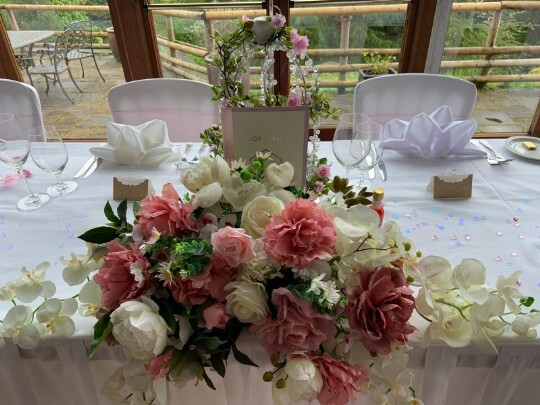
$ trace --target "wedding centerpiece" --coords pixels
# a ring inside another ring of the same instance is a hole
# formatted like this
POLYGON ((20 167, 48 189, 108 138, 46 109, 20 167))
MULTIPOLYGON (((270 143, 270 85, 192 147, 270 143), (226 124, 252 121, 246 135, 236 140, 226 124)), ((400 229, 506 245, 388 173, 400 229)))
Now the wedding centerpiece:
POLYGON ((424 345, 437 338, 456 348, 473 343, 486 352, 497 352, 492 339, 508 331, 524 337, 535 337, 534 327, 540 322, 538 312, 528 309, 534 300, 519 293, 519 271, 507 277, 500 276, 495 290, 486 287, 485 268, 478 260, 466 259, 454 269, 443 257, 423 256, 392 221, 379 226, 379 216, 363 203, 370 202, 351 193, 346 179, 330 178, 330 168, 323 159, 305 191, 291 185, 294 173, 290 163, 273 164, 268 154, 259 153, 251 162, 240 160, 228 164, 219 154, 202 158, 199 163, 183 172, 180 179, 190 192, 182 198, 171 184, 165 184, 161 195, 150 195, 134 207, 134 224, 127 217, 127 202, 121 203, 115 213, 107 202, 104 212, 109 224, 88 231, 79 237, 90 245, 88 254, 62 258, 64 280, 70 285, 83 284, 79 296, 67 299, 54 298, 54 285, 46 279, 47 263, 22 270, 22 278, 0 288, 0 299, 15 303, 0 325, 0 345, 6 336, 25 349, 35 347, 44 335, 70 336, 76 330, 71 316, 77 311, 97 318, 90 355, 104 342, 123 345, 129 358, 102 389, 114 403, 136 403, 167 404, 168 383, 181 387, 203 381, 212 389, 216 376, 224 376, 231 357, 250 368, 257 365, 236 346, 241 333, 253 334, 268 356, 263 377, 277 405, 317 400, 321 405, 351 403, 357 395, 371 394, 374 403, 385 404, 393 398, 396 403, 422 404, 411 387, 412 375, 407 366, 409 337, 421 329, 425 330, 424 345), (415 310, 426 323, 413 322, 415 310), (28 305, 41 297, 45 299, 33 307, 28 305), (411 282, 420 288, 415 295, 411 282))

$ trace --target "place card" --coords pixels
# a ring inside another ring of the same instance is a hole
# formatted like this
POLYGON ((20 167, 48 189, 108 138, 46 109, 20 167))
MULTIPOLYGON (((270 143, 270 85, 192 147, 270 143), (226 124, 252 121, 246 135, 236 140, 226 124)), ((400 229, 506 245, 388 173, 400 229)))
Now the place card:
POLYGON ((125 176, 113 177, 113 199, 123 201, 123 200, 134 201, 142 201, 146 196, 152 192, 152 187, 150 181, 146 179, 135 176, 129 175, 125 176))
POLYGON ((472 186, 473 174, 467 172, 462 170, 454 170, 451 172, 445 173, 434 176, 432 180, 433 198, 436 199, 451 199, 470 198, 472 195, 472 186))

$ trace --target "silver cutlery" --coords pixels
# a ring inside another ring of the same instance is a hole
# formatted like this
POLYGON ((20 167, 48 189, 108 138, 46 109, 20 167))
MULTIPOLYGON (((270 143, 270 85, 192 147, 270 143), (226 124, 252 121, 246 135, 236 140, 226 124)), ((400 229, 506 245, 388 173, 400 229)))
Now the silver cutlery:
POLYGON ((380 160, 377 165, 379 172, 384 183, 385 180, 386 182, 387 175, 386 168, 384 162, 381 160, 380 160))
POLYGON ((474 145, 478 148, 486 152, 486 156, 487 162, 491 165, 499 165, 500 163, 490 151, 486 151, 486 148, 481 146, 481 145, 478 140, 474 139, 470 139, 470 143, 474 145))
POLYGON ((103 160, 103 159, 98 157, 95 160, 88 169, 82 178, 82 179, 86 179, 88 177, 97 170, 97 169, 101 164, 103 160))
POLYGON ((500 163, 508 163, 514 160, 515 159, 508 159, 504 157, 496 150, 492 147, 490 145, 487 141, 483 140, 479 140, 479 143, 489 150, 494 153, 496 161, 500 163))
POLYGON ((94 156, 93 156, 84 163, 84 164, 74 176, 74 179, 76 179, 84 175, 90 168, 98 159, 98 157, 94 156))
POLYGON ((179 150, 180 162, 176 164, 178 170, 180 170, 186 167, 189 163, 187 159, 188 154, 191 150, 193 146, 193 144, 191 143, 187 143, 185 148, 183 152, 179 150))
POLYGON ((197 164, 200 158, 200 155, 207 149, 207 145, 203 144, 202 144, 194 158, 191 161, 187 162, 188 164, 193 165, 197 164))

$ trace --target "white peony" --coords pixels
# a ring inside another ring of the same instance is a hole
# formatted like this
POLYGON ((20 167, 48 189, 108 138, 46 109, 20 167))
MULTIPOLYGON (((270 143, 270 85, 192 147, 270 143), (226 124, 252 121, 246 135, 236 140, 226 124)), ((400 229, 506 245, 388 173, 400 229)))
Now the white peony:
POLYGON ((216 156, 213 161, 210 167, 211 175, 212 180, 219 183, 220 185, 225 186, 229 185, 231 181, 231 170, 229 166, 225 160, 220 156, 216 156))
POLYGON ((180 179, 182 183, 189 191, 194 193, 198 191, 203 187, 214 182, 212 178, 212 173, 211 169, 212 163, 212 158, 208 157, 203 157, 197 165, 188 168, 184 170, 181 174, 180 179))
POLYGON ((242 211, 246 204, 258 196, 266 194, 267 190, 266 186, 253 179, 245 183, 240 177, 240 173, 232 173, 230 185, 223 188, 223 195, 226 199, 226 200, 232 204, 234 211, 242 211))
POLYGON ((313 401, 317 396, 321 390, 323 385, 323 379, 320 373, 314 364, 308 359, 304 357, 293 358, 289 357, 285 366, 274 375, 274 381, 281 379, 285 380, 285 388, 277 388, 275 382, 272 387, 272 395, 275 403, 279 405, 287 405, 297 403, 301 401, 313 401))
POLYGON ((196 192, 194 197, 192 201, 195 206, 205 208, 209 208, 215 204, 221 199, 223 192, 221 185, 217 181, 210 184, 203 186, 200 190, 196 192))
POLYGON ((162 353, 167 343, 167 326, 165 321, 158 313, 159 308, 156 303, 146 297, 142 297, 142 301, 128 301, 121 304, 111 315, 111 321, 113 324, 113 328, 112 332, 117 341, 123 346, 127 348, 135 359, 148 360, 162 353))
POLYGON ((255 239, 262 237, 266 226, 274 214, 280 214, 284 207, 284 204, 278 199, 274 197, 258 196, 246 204, 242 213, 241 222, 241 227, 251 236, 255 239))
POLYGON ((226 296, 226 309, 228 313, 233 315, 240 321, 244 323, 257 324, 264 322, 269 311, 267 304, 268 297, 265 291, 264 285, 248 281, 242 281, 240 282, 233 282, 226 287, 227 290, 233 290, 226 296))
POLYGON ((266 170, 266 177, 272 186, 280 188, 284 188, 290 186, 294 176, 294 168, 291 163, 287 162, 278 165, 273 163, 268 166, 266 170))

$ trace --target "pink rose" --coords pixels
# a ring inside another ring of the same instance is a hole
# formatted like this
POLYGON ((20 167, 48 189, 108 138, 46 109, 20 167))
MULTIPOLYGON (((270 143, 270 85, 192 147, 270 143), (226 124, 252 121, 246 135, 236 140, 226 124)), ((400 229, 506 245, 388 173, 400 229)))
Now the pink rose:
POLYGON ((254 21, 250 18, 249 18, 245 13, 241 18, 243 23, 250 21, 254 21))
POLYGON ((281 215, 274 216, 266 226, 266 233, 264 237, 264 249, 270 257, 288 267, 300 269, 308 267, 319 259, 326 260, 330 259, 335 251, 335 244, 338 240, 331 215, 309 200, 300 199, 289 202, 284 208, 281 215))
POLYGON ((320 193, 320 192, 324 190, 325 186, 324 183, 320 182, 321 181, 316 181, 315 184, 315 191, 320 193))
POLYGON ((271 16, 271 23, 274 28, 280 28, 284 26, 286 22, 286 18, 282 15, 278 14, 271 16))
POLYGON ((316 171, 317 175, 322 178, 329 177, 330 177, 331 173, 330 166, 325 164, 320 166, 316 169, 316 171))
POLYGON ((203 310, 203 318, 206 324, 206 329, 214 329, 212 328, 224 329, 226 325, 230 318, 225 309, 225 304, 217 303, 203 310))
POLYGON ((349 303, 345 311, 351 328, 359 333, 363 343, 368 350, 381 354, 388 354, 391 350, 391 343, 407 344, 408 336, 417 329, 408 323, 415 306, 415 301, 412 290, 407 286, 405 277, 401 271, 382 267, 377 269, 363 269, 357 274, 358 286, 349 295, 349 303))
POLYGON ((297 30, 298 29, 292 29, 290 32, 290 38, 291 42, 293 41, 299 37, 297 30))
POLYGON ((288 352, 296 350, 304 350, 311 351, 318 350, 320 344, 333 336, 334 330, 334 318, 327 314, 323 314, 317 311, 312 303, 296 296, 284 287, 273 290, 271 300, 277 311, 275 320, 269 315, 264 323, 260 325, 252 325, 249 330, 255 334, 263 346, 269 354, 280 352, 288 352))
POLYGON ((297 93, 290 93, 287 100, 286 105, 286 106, 291 107, 301 106, 302 104, 302 102, 301 95, 297 93))
POLYGON ((169 368, 168 364, 171 359, 173 354, 173 349, 164 354, 160 355, 151 360, 149 364, 144 366, 152 376, 152 380, 156 380, 161 378, 165 376, 169 373, 169 368))
POLYGON ((104 257, 104 264, 98 272, 94 275, 93 279, 100 287, 102 294, 102 304, 109 309, 115 309, 122 303, 126 301, 132 300, 143 294, 150 286, 151 276, 148 271, 151 267, 147 259, 141 256, 137 247, 132 244, 132 250, 126 249, 117 241, 113 241, 107 245, 108 252, 104 257))
POLYGON ((152 229, 154 228, 165 236, 171 235, 178 236, 185 230, 194 230, 195 224, 191 216, 192 212, 195 208, 190 201, 188 204, 181 202, 178 194, 172 185, 169 183, 163 186, 162 196, 150 195, 141 201, 141 207, 138 213, 138 223, 139 231, 147 238, 152 235, 152 229))
POLYGON ((309 358, 316 366, 323 378, 323 386, 317 398, 321 405, 345 405, 354 401, 355 397, 353 392, 362 392, 359 382, 368 382, 368 372, 363 369, 335 359, 326 353, 321 356, 314 356, 309 358))
POLYGON ((290 32, 290 39, 293 44, 293 49, 295 53, 299 54, 306 53, 309 45, 309 40, 307 36, 303 36, 299 35, 296 29, 292 29, 290 32))
POLYGON ((255 253, 253 249, 254 243, 252 237, 246 234, 244 230, 228 226, 221 229, 211 235, 211 243, 213 247, 213 252, 212 254, 232 268, 238 267, 241 264, 246 263, 250 260, 255 257, 255 253))

